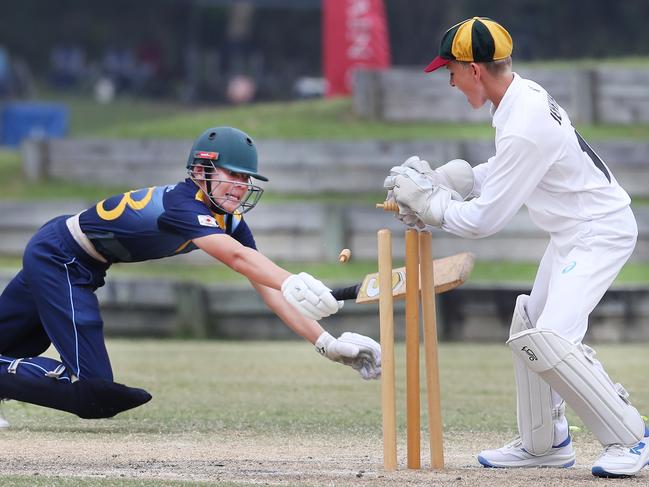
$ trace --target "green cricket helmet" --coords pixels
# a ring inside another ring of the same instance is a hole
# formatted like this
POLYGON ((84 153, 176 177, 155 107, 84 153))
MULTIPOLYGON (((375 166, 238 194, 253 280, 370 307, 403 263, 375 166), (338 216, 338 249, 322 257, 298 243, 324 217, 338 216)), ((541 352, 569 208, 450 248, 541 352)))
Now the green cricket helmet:
POLYGON ((216 211, 222 213, 227 212, 241 214, 245 213, 255 207, 263 193, 263 189, 257 185, 251 183, 249 177, 264 181, 269 181, 266 177, 258 174, 258 160, 256 147, 254 142, 246 133, 231 127, 214 127, 203 132, 196 140, 191 149, 186 166, 190 178, 200 186, 199 179, 205 182, 203 192, 212 204, 216 211), (245 183, 238 182, 237 185, 244 184, 248 188, 245 196, 239 199, 228 193, 218 197, 213 196, 213 189, 224 183, 229 184, 231 180, 215 175, 215 168, 221 168, 235 173, 247 175, 249 180, 245 183), (195 177, 193 168, 199 164, 205 168, 204 175, 200 178, 195 177), (229 202, 234 202, 239 205, 233 210, 226 210, 223 205, 229 202))
POLYGON ((200 160, 207 160, 215 167, 220 167, 235 172, 245 174, 262 181, 269 181, 266 177, 258 174, 258 158, 255 142, 245 133, 235 128, 229 127, 213 127, 203 132, 196 140, 191 148, 186 167, 190 168, 200 160))

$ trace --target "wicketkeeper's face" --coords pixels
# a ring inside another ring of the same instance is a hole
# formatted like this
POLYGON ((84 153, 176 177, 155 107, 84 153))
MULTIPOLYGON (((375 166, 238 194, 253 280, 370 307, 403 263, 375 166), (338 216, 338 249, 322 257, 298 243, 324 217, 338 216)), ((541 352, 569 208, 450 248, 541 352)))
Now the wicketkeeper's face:
POLYGON ((463 63, 452 61, 445 66, 449 72, 449 81, 450 85, 460 90, 466 97, 470 105, 475 109, 482 107, 487 102, 487 97, 483 86, 481 82, 482 69, 477 63, 463 63))

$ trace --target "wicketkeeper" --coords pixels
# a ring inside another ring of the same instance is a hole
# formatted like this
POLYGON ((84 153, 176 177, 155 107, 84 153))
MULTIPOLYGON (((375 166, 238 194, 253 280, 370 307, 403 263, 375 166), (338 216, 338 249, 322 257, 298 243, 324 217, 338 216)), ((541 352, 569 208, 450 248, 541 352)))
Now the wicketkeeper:
POLYGON ((564 400, 570 405, 605 448, 591 469, 594 476, 609 477, 636 475, 649 461, 649 431, 621 385, 611 381, 591 348, 581 343, 588 326, 588 317, 633 251, 638 232, 628 195, 619 185, 610 170, 574 128, 565 110, 539 85, 512 72, 512 40, 507 30, 491 19, 474 17, 451 27, 442 38, 439 54, 425 69, 427 73, 446 66, 450 77, 450 85, 459 89, 473 108, 480 108, 489 100, 495 129, 495 156, 474 167, 458 159, 433 171, 427 162, 413 156, 392 170, 384 185, 400 207, 399 218, 410 226, 430 225, 466 238, 483 238, 498 232, 525 205, 533 222, 550 235, 550 242, 541 261, 530 295, 520 295, 516 301, 508 343, 513 352, 517 394, 517 414, 519 437, 504 447, 481 452, 477 460, 486 467, 568 467, 574 465, 575 455, 566 419, 564 400))
POLYGON ((207 129, 195 142, 186 163, 188 177, 180 183, 134 190, 110 197, 77 214, 58 217, 45 224, 31 239, 25 249, 22 269, 6 287, 0 298, 0 398, 17 400, 70 412, 84 418, 105 418, 147 402, 151 397, 146 391, 114 382, 110 361, 105 347, 102 320, 95 291, 103 285, 106 272, 113 263, 146 261, 180 254, 200 249, 248 278, 265 303, 293 331, 315 345, 317 351, 331 360, 351 366, 366 380, 380 377, 380 346, 373 339, 354 333, 343 333, 338 340, 325 331, 316 321, 337 312, 342 306, 323 283, 306 273, 292 274, 278 266, 258 251, 251 231, 242 215, 256 206, 263 191, 252 179, 267 181, 259 172, 256 144, 247 134, 228 126, 207 129), (52 344, 60 355, 60 361, 40 356, 52 344))

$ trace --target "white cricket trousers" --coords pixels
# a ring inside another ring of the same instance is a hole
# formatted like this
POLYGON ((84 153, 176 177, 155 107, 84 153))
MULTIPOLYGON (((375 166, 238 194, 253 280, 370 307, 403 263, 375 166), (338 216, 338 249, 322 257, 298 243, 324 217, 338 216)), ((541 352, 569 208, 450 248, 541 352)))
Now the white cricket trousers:
POLYGON ((621 269, 632 253, 636 243, 638 231, 635 219, 630 207, 624 209, 598 220, 583 222, 566 231, 551 235, 551 240, 540 263, 527 306, 527 314, 535 328, 552 330, 576 344, 581 342, 588 328, 588 317, 615 279, 621 269))

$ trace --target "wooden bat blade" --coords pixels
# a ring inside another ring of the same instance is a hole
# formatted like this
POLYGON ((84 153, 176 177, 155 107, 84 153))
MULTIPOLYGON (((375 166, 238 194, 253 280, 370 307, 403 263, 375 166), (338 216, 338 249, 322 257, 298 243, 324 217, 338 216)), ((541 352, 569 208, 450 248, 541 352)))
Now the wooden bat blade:
MULTIPOLYGON (((435 293, 439 294, 454 289, 466 281, 474 265, 474 255, 469 252, 465 252, 438 259, 434 259, 434 273, 435 293)), ((356 300, 357 303, 369 303, 378 302, 379 296, 378 277, 378 273, 373 273, 366 276, 361 285, 356 300)), ((401 299, 405 297, 406 290, 405 267, 393 269, 392 274, 392 279, 393 297, 396 299, 401 299)))

